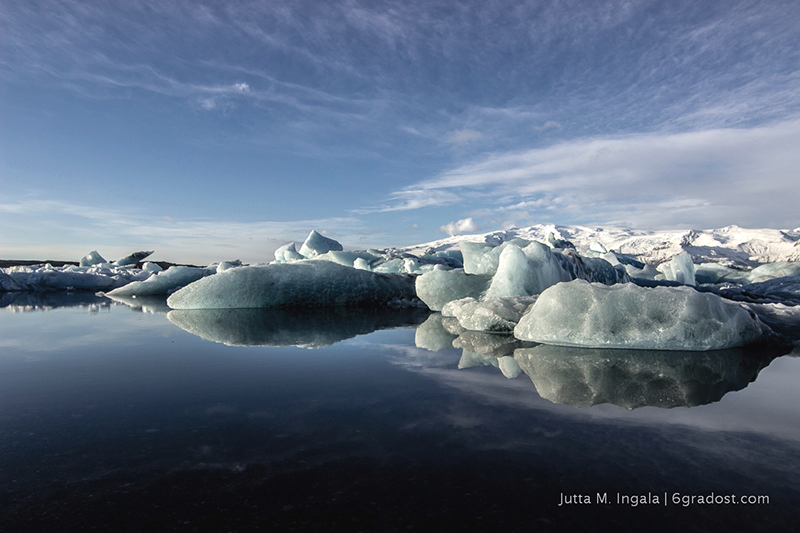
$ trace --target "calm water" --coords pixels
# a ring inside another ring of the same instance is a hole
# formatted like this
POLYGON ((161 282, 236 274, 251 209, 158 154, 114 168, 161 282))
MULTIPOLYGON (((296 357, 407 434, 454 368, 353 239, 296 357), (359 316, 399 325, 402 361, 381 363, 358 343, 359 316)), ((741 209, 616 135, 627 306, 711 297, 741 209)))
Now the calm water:
POLYGON ((386 313, 333 311, 295 315, 261 312, 167 312, 162 300, 137 309, 85 294, 41 300, 20 296, 0 312, 0 531, 565 531, 732 531, 795 531, 800 520, 800 359, 762 350, 697 354, 582 350, 512 345, 509 339, 467 334, 457 338, 438 317, 407 310, 386 313), (752 505, 731 501, 752 495, 752 505))

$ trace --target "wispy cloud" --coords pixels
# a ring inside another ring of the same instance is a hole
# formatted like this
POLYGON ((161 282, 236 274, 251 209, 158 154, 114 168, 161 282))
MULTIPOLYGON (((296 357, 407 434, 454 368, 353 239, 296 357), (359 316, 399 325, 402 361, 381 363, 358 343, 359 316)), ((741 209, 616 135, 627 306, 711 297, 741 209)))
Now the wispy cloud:
POLYGON ((475 130, 464 128, 466 129, 459 129, 454 131, 445 138, 447 142, 458 145, 462 145, 474 142, 483 138, 483 134, 475 130))
POLYGON ((796 218, 791 206, 800 201, 800 190, 796 186, 796 168, 800 167, 800 153, 790 147, 800 145, 800 121, 792 121, 751 129, 719 129, 687 133, 638 135, 622 137, 597 137, 564 142, 545 148, 506 153, 496 153, 472 163, 458 167, 394 193, 394 210, 463 203, 467 209, 478 195, 485 205, 494 202, 496 214, 511 211, 529 212, 531 216, 553 208, 572 220, 622 220, 643 225, 659 221, 673 224, 703 222, 712 217, 726 216, 733 222, 758 220, 788 223, 796 218), (408 197, 426 200, 417 204, 407 201, 408 197))

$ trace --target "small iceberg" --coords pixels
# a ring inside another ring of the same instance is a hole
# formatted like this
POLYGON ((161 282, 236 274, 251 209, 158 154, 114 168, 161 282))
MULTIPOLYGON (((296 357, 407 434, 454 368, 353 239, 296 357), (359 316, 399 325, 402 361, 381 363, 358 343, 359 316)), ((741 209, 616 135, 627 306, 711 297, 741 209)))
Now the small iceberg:
POLYGON ((610 286, 578 280, 558 284, 544 291, 515 328, 514 333, 518 339, 554 345, 583 347, 705 351, 744 346, 762 338, 762 324, 754 314, 740 305, 710 293, 701 293, 687 286, 645 288, 629 283, 610 286))

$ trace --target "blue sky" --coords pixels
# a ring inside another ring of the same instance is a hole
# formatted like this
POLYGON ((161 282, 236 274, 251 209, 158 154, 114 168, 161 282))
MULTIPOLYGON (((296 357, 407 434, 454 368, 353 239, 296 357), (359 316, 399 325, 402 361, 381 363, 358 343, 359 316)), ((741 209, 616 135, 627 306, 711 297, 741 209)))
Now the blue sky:
POLYGON ((800 2, 673 1, 319 1, 197 2, 169 1, 0 1, 0 257, 76 259, 94 248, 110 260, 136 249, 155 249, 157 259, 202 263, 237 258, 250 262, 271 260, 273 249, 287 241, 302 241, 311 229, 321 230, 350 248, 401 246, 442 238, 449 232, 474 232, 541 223, 627 226, 645 229, 708 228, 726 226, 794 228, 800 225, 800 2))

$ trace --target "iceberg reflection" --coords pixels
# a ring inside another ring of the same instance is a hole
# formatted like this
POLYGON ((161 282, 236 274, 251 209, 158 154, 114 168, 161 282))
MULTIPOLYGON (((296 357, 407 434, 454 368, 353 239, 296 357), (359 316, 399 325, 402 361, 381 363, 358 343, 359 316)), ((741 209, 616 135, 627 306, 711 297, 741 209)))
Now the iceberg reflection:
POLYGON ((128 306, 135 311, 139 311, 147 313, 158 314, 167 314, 170 310, 166 303, 166 295, 137 295, 133 296, 117 295, 113 295, 105 292, 104 296, 116 302, 124 304, 128 306))
POLYGON ((72 307, 85 307, 94 309, 107 308, 112 304, 108 300, 89 292, 43 292, 19 291, 17 292, 0 292, 0 308, 7 308, 12 311, 50 310, 59 308, 72 307))
POLYGON ((171 322, 186 331, 207 340, 232 346, 270 346, 274 347, 295 346, 309 348, 318 348, 331 345, 343 340, 382 329, 417 325, 423 322, 430 312, 426 309, 414 308, 370 308, 366 309, 337 307, 324 308, 292 309, 212 309, 172 310, 166 315, 171 322))
POLYGON ((726 393, 743 389, 757 377, 758 373, 780 354, 739 348, 706 352, 690 352, 596 349, 540 345, 533 348, 516 349, 513 356, 522 370, 532 381, 540 396, 554 403, 583 407, 608 403, 631 409, 647 406, 666 408, 697 406, 719 401, 726 393))

